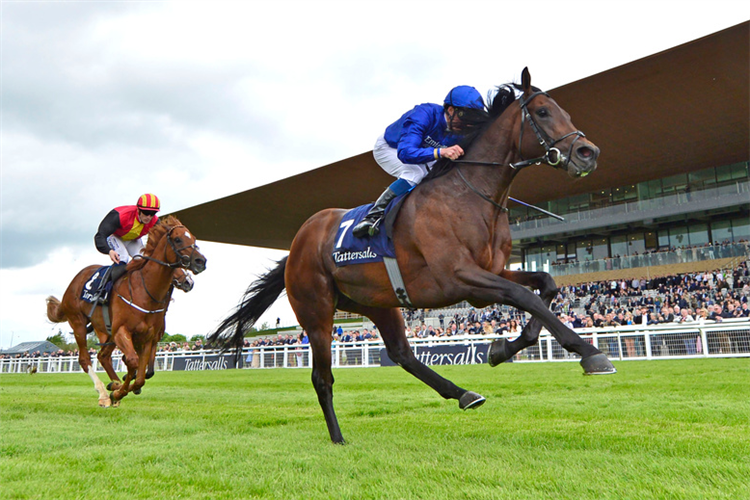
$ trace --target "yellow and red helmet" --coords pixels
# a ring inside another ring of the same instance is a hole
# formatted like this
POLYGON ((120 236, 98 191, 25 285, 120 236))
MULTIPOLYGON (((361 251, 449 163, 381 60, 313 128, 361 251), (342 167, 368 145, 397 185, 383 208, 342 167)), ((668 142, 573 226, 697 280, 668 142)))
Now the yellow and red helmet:
POLYGON ((139 198, 136 205, 138 209, 152 211, 160 211, 160 201, 158 197, 153 194, 148 193, 141 196, 139 198))

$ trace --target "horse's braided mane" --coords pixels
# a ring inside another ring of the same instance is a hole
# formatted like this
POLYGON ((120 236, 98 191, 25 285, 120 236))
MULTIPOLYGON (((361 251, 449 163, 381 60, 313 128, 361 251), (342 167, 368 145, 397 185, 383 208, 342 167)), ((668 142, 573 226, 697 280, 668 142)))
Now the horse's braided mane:
MULTIPOLYGON (((157 223, 150 230, 148 234, 148 240, 142 254, 151 257, 158 243, 167 233, 173 227, 182 225, 180 221, 175 217, 170 215, 163 219, 159 219, 157 223)), ((130 271, 141 269, 148 261, 147 259, 139 258, 134 258, 127 264, 127 270, 130 271)))
MULTIPOLYGON (((465 150, 513 103, 516 98, 516 94, 515 90, 521 90, 521 85, 514 83, 508 83, 497 87, 494 96, 488 96, 488 103, 486 109, 476 113, 472 113, 461 119, 468 131, 458 144, 465 150)), ((439 177, 450 171, 457 164, 450 160, 445 158, 437 161, 432 167, 430 171, 424 179, 425 181, 439 177)), ((539 90, 532 87, 534 91, 539 90)))

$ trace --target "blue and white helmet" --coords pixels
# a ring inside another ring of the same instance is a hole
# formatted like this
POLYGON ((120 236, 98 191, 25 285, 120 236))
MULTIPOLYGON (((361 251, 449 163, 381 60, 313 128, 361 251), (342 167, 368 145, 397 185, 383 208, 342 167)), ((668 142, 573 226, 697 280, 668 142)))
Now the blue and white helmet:
POLYGON ((464 85, 453 88, 446 97, 444 101, 444 106, 451 106, 459 108, 467 108, 480 110, 484 109, 484 102, 479 92, 474 87, 464 85))

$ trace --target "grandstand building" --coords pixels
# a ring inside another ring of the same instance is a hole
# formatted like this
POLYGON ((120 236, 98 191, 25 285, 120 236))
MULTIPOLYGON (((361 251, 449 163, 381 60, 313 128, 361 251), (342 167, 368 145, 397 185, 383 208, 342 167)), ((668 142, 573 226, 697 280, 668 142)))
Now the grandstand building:
MULTIPOLYGON (((598 170, 585 178, 573 181, 563 172, 544 166, 531 166, 518 174, 512 188, 512 197, 566 217, 562 222, 521 206, 509 206, 514 246, 511 265, 529 270, 548 270, 560 284, 562 277, 577 276, 572 281, 585 281, 592 272, 643 269, 662 264, 702 262, 711 269, 711 260, 742 258, 750 240, 750 21, 679 46, 548 91, 572 116, 574 124, 602 149, 598 170)), ((287 250, 298 229, 311 214, 332 206, 353 207, 372 201, 392 179, 377 166, 370 151, 347 159, 254 189, 179 211, 176 215, 205 240, 287 250), (244 217, 241 227, 235 221, 245 214, 254 214, 252 219, 244 217), (293 199, 296 203, 278 203, 284 199, 293 199)))

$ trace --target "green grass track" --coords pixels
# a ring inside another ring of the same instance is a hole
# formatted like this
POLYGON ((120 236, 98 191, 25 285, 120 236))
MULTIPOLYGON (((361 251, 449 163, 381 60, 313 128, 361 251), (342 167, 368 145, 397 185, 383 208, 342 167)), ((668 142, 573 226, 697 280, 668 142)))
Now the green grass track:
POLYGON ((332 445, 307 370, 232 370, 212 372, 160 372, 145 385, 142 396, 128 395, 117 409, 99 409, 93 385, 86 374, 0 375, 0 499, 347 499, 596 499, 750 499, 750 359, 707 359, 619 362, 617 375, 585 377, 578 363, 505 364, 500 366, 448 366, 435 369, 462 387, 481 393, 488 401, 479 410, 463 412, 399 368, 340 369, 335 371, 334 402, 347 446, 332 445))

